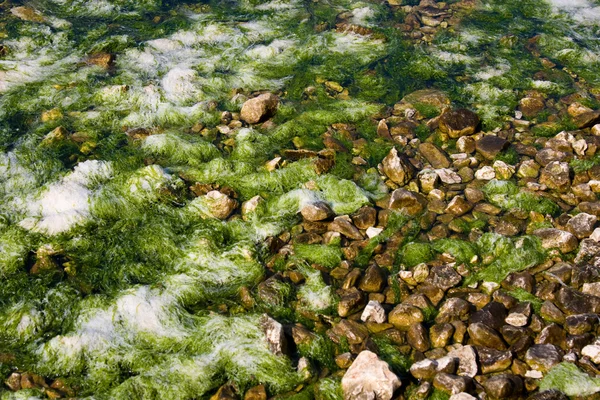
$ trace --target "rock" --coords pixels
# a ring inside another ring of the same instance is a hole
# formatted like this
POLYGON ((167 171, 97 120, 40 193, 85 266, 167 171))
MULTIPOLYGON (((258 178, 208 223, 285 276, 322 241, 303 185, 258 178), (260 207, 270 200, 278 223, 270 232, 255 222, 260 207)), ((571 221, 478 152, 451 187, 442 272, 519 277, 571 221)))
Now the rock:
POLYGON ((566 317, 564 326, 568 333, 572 335, 581 335, 586 333, 595 331, 598 325, 598 314, 589 313, 587 314, 581 314, 571 315, 566 317))
POLYGON ((541 391, 530 396, 527 400, 569 400, 569 398, 563 393, 559 391, 554 389, 550 389, 550 390, 541 391))
POLYGON ((527 302, 522 302, 516 306, 511 309, 508 315, 505 319, 505 322, 510 325, 517 327, 524 327, 529 323, 529 319, 531 315, 532 311, 531 303, 527 302))
POLYGON ((362 240, 363 236, 357 228, 352 224, 352 220, 347 216, 337 216, 329 226, 329 230, 337 232, 350 239, 357 240, 362 240))
POLYGON ((392 193, 389 199, 388 208, 394 210, 401 210, 405 212, 410 215, 415 215, 421 212, 427 203, 426 199, 419 193, 417 193, 403 189, 395 189, 392 193))
POLYGON ((6 386, 11 390, 14 391, 19 391, 21 388, 21 374, 17 373, 18 372, 13 372, 5 381, 6 386))
POLYGON ((383 271, 377 264, 373 263, 366 269, 364 274, 360 281, 359 285, 359 289, 365 292, 370 293, 376 293, 381 291, 386 283, 385 276, 383 271))
POLYGON ((477 354, 473 346, 468 345, 466 346, 462 346, 449 352, 448 355, 449 357, 453 357, 458 359, 458 367, 457 374, 463 376, 471 377, 472 378, 476 376, 478 371, 477 354))
POLYGON ((462 299, 458 298, 448 298, 442 305, 439 310, 439 312, 435 319, 435 323, 446 323, 451 322, 455 320, 467 320, 469 315, 471 306, 468 302, 462 299))
POLYGON ((424 158, 430 163, 433 168, 446 168, 450 167, 451 163, 447 156, 445 152, 435 145, 431 143, 421 143, 418 148, 419 151, 424 158))
POLYGON ((471 315, 470 319, 470 323, 482 323, 496 330, 498 330, 504 325, 504 321, 506 317, 507 313, 506 307, 502 304, 496 301, 492 301, 485 305, 481 310, 477 311, 471 315))
POLYGON ((343 319, 331 329, 327 333, 331 340, 336 343, 340 343, 342 338, 345 338, 350 345, 359 344, 364 342, 368 338, 369 332, 365 326, 355 321, 343 319))
POLYGON ((22 20, 31 22, 42 23, 46 21, 46 18, 38 11, 30 7, 24 6, 17 6, 19 7, 14 7, 10 9, 11 14, 22 20))
POLYGON ((392 399, 394 391, 400 387, 401 383, 397 376, 390 371, 388 364, 380 360, 375 353, 365 350, 360 353, 346 372, 341 382, 342 389, 345 400, 388 400, 392 399))
POLYGON ((375 208, 368 206, 364 206, 359 209, 355 214, 351 215, 352 220, 355 226, 359 229, 367 229, 371 227, 375 226, 376 222, 377 212, 375 208))
POLYGON ((553 228, 542 228, 534 231, 533 234, 541 239, 543 247, 547 249, 558 248, 563 253, 568 253, 576 249, 578 245, 577 238, 572 233, 553 228))
POLYGON ((580 130, 581 129, 592 127, 596 124, 600 122, 600 111, 592 111, 586 112, 580 114, 573 118, 574 122, 580 130))
POLYGON ((583 348, 581 352, 582 355, 590 358, 593 363, 600 365, 600 346, 598 345, 588 345, 584 347, 583 348))
POLYGON ((489 160, 493 160, 499 153, 507 148, 509 144, 507 140, 494 135, 485 135, 475 143, 476 147, 476 151, 480 154, 485 158, 489 160))
POLYGON ((466 109, 459 109, 448 111, 442 114, 439 119, 439 129, 444 133, 448 134, 450 138, 456 139, 462 136, 468 136, 474 134, 479 123, 479 117, 471 111, 466 109))
POLYGON ((367 305, 361 315, 361 320, 364 322, 385 323, 386 319, 386 315, 385 311, 379 301, 371 300, 367 305))
POLYGON ((442 348, 448 345, 452 336, 454 332, 454 326, 449 323, 442 323, 440 324, 435 324, 431 327, 429 331, 431 347, 435 348, 442 348))
POLYGON ((267 396, 265 386, 263 385, 258 385, 248 389, 249 390, 245 393, 244 400, 267 400, 267 396))
POLYGON ((407 335, 407 343, 417 350, 421 352, 427 351, 430 347, 429 337, 426 329, 421 323, 417 323, 411 325, 408 330, 407 335))
POLYGON ((354 287, 347 289, 342 289, 337 293, 341 296, 337 307, 338 315, 342 317, 346 317, 352 313, 363 304, 363 295, 361 291, 354 287))
POLYGON ((397 148, 392 148, 386 157, 382 160, 382 169, 384 174, 395 183, 401 186, 405 185, 415 176, 415 169, 408 159, 404 154, 398 154, 397 148))
POLYGON ((424 318, 422 311, 418 308, 413 306, 403 304, 399 304, 390 312, 388 317, 388 321, 396 327, 396 328, 406 330, 413 324, 423 322, 424 318))
POLYGON ((508 180, 513 176, 515 172, 515 168, 501 160, 498 160, 494 161, 493 166, 495 173, 497 179, 502 180, 508 180))
POLYGON ((235 400, 238 398, 235 393, 233 386, 229 384, 224 384, 226 385, 221 386, 218 390, 214 395, 210 397, 210 400, 235 400))
POLYGON ((324 202, 318 202, 304 205, 300 212, 304 220, 313 222, 325 220, 335 215, 328 204, 324 202))
POLYGON ((246 201, 242 203, 241 209, 242 219, 247 220, 251 214, 255 212, 264 200, 261 196, 257 195, 246 201))
POLYGON ((437 366, 437 372, 442 372, 451 374, 455 374, 458 364, 458 359, 454 357, 446 356, 445 356, 437 359, 436 358, 437 366))
POLYGON ((521 163, 517 172, 517 176, 521 178, 537 178, 539 173, 540 165, 536 161, 532 160, 526 160, 521 163))
POLYGON ((418 173, 419 184, 421 191, 426 194, 430 192, 436 188, 438 184, 439 177, 436 171, 429 169, 425 169, 418 173))
POLYGON ((559 290, 555 300, 556 304, 565 314, 569 315, 591 313, 596 313, 600 312, 600 298, 599 298, 582 293, 569 287, 563 286, 559 290))
POLYGON ((567 192, 570 186, 570 172, 568 163, 564 162, 554 161, 551 162, 543 168, 540 176, 539 183, 547 186, 548 188, 556 190, 560 192, 567 192))
POLYGON ((429 359, 424 359, 416 362, 411 365, 410 370, 411 375, 417 379, 429 380, 433 378, 437 372, 437 368, 438 364, 437 361, 429 359))
POLYGON ((264 314, 261 317, 259 322, 263 331, 265 335, 266 340, 272 353, 278 355, 282 355, 285 353, 287 345, 286 344, 286 340, 282 324, 271 318, 268 315, 264 314))
POLYGON ((241 119, 250 124, 255 124, 263 121, 273 116, 277 109, 279 102, 278 97, 270 93, 265 93, 246 101, 242 106, 240 114, 241 119))
POLYGON ((566 226, 567 230, 573 234, 579 239, 581 239, 589 237, 593 231, 595 225, 597 221, 597 216, 585 213, 579 213, 568 221, 566 226))
POLYGON ((520 377, 510 374, 504 375, 496 375, 491 377, 484 382, 483 385, 487 394, 493 399, 502 399, 514 397, 522 393, 523 389, 523 382, 520 377))
POLYGON ((471 210, 473 206, 466 200, 460 196, 455 196, 450 202, 446 208, 445 213, 454 215, 455 216, 461 216, 465 214, 471 210))
POLYGON ((562 361, 562 356, 556 346, 549 344, 536 344, 529 348, 526 353, 525 358, 526 363, 533 369, 545 373, 549 371, 554 366, 562 361))
POLYGON ((439 109, 442 109, 450 104, 450 100, 445 93, 435 89, 422 89, 408 94, 402 98, 401 103, 416 104, 423 104, 433 106, 439 109))
POLYGON ((600 282, 594 282, 592 283, 584 283, 582 287, 582 293, 595 296, 600 298, 600 282))
POLYGON ((476 345, 488 347, 498 350, 506 350, 507 348, 506 344, 500 335, 493 329, 482 323, 471 323, 468 328, 469 335, 471 339, 476 345))
POLYGON ((512 353, 509 351, 501 351, 486 347, 478 347, 477 352, 480 366, 482 374, 487 374, 507 370, 510 366, 512 362, 512 353))
POLYGON ((575 258, 573 261, 578 265, 580 265, 585 262, 589 262, 595 257, 600 256, 600 243, 592 239, 583 239, 580 243, 579 249, 575 258))
POLYGON ((457 141, 456 146, 458 151, 462 153, 470 154, 474 152, 476 147, 475 142, 475 141, 472 137, 466 136, 461 136, 457 141))
POLYGON ((115 58, 113 54, 102 52, 96 53, 88 56, 85 60, 86 64, 91 65, 95 65, 100 67, 104 69, 109 69, 113 65, 115 58))
POLYGON ((446 290, 457 285, 461 282, 462 278, 451 265, 443 265, 441 266, 437 266, 432 268, 425 282, 426 283, 440 288, 445 291, 446 290))
POLYGON ((460 392, 462 393, 455 394, 449 397, 449 400, 477 400, 477 398, 465 392, 460 392))
POLYGON ((210 215, 215 218, 223 220, 229 217, 234 210, 237 206, 237 201, 222 193, 216 190, 212 190, 205 195, 205 198, 210 215))
POLYGON ((452 170, 448 168, 443 168, 441 169, 436 169, 435 171, 439 178, 442 182, 450 185, 451 184, 457 184, 462 182, 462 177, 458 174, 452 170))
POLYGON ((472 379, 468 377, 462 376, 453 375, 445 373, 439 373, 435 376, 433 384, 436 389, 440 390, 452 395, 467 391, 471 388, 472 384, 472 379))
POLYGON ((496 177, 496 173, 492 166, 483 166, 482 168, 478 169, 475 173, 475 178, 478 180, 491 180, 495 178, 496 177))
POLYGON ((348 369, 351 365, 353 361, 354 357, 353 356, 350 352, 346 352, 341 354, 337 356, 336 357, 335 361, 337 366, 343 369, 348 369))
POLYGON ((535 116, 545 108, 545 104, 543 99, 539 96, 529 96, 522 98, 519 102, 519 109, 525 117, 530 118, 535 116))

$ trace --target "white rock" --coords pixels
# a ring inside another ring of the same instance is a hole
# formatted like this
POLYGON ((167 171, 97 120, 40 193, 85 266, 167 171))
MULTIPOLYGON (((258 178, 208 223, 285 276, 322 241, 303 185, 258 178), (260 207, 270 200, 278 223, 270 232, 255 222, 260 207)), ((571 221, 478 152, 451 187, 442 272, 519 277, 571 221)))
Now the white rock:
POLYGON ((462 182, 462 179, 457 173, 450 169, 446 168, 441 168, 443 169, 436 169, 435 171, 439 177, 439 178, 443 183, 450 184, 457 184, 462 182))
POLYGON ((389 370, 389 365, 385 362, 380 360, 375 353, 365 350, 359 354, 345 374, 341 382, 345 400, 388 400, 392 399, 394 391, 401 387, 401 383, 397 376, 389 370))
POLYGON ((600 297, 600 282, 595 282, 591 283, 584 283, 582 287, 582 291, 583 293, 592 295, 600 297))
POLYGON ((528 370, 527 372, 526 370, 525 377, 529 378, 538 379, 544 378, 543 377, 543 373, 537 370, 528 370))
POLYGON ((472 378, 476 376, 478 371, 477 359, 477 355, 474 348, 468 345, 453 350, 447 354, 450 357, 459 358, 459 363, 457 373, 457 375, 464 376, 468 376, 472 378))
POLYGON ((475 178, 479 180, 491 180, 495 178, 496 174, 494 169, 490 166, 485 166, 480 169, 478 169, 475 173, 475 178))
POLYGON ((385 311, 379 301, 371 300, 367 305, 364 310, 361 316, 361 320, 364 322, 368 322, 383 323, 386 321, 386 316, 385 311))
POLYGON ((588 357, 596 364, 600 364, 600 346, 598 345, 588 345, 584 347, 583 346, 582 352, 581 352, 583 356, 587 356, 588 357))
POLYGON ((370 227, 366 229, 366 235, 370 238, 372 238, 380 234, 383 230, 382 228, 370 227))
POLYGON ((576 154, 581 155, 579 156, 584 156, 587 149, 587 142, 583 139, 579 139, 581 140, 577 140, 572 143, 572 146, 576 154))
POLYGON ((599 242, 600 240, 600 228, 596 228, 592 233, 589 238, 597 242, 599 242))
POLYGON ((463 392, 456 394, 450 396, 449 400, 477 400, 477 398, 467 393, 463 392))
POLYGON ((528 321, 528 317, 525 315, 521 313, 511 313, 505 318, 505 322, 510 325, 517 327, 522 327, 527 325, 528 321))

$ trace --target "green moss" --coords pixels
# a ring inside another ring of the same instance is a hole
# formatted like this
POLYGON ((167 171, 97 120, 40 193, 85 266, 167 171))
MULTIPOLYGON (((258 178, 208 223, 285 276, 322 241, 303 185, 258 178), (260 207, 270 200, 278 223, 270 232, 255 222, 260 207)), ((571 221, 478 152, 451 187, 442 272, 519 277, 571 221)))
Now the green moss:
POLYGON ((491 180, 482 188, 487 200, 493 204, 504 209, 520 209, 528 212, 533 211, 544 214, 556 215, 560 210, 557 204, 546 198, 538 196, 531 192, 519 189, 516 184, 510 181, 491 180))
POLYGON ((555 389, 569 396, 590 396, 600 391, 600 379, 590 376, 579 369, 575 364, 564 362, 553 367, 544 377, 540 383, 540 391, 546 390, 555 389))
POLYGON ((305 357, 317 363, 321 366, 324 366, 331 369, 337 369, 335 362, 335 347, 332 341, 326 336, 318 334, 314 334, 310 339, 305 342, 298 344, 298 352, 300 356, 305 357))
POLYGON ((367 193, 352 181, 343 179, 338 179, 330 175, 325 175, 318 178, 316 181, 326 200, 331 204, 333 211, 337 214, 349 214, 355 211, 364 205, 370 203, 367 193))
POLYGON ((339 265, 342 260, 342 255, 343 255, 339 246, 327 245, 321 245, 315 244, 311 245, 307 244, 294 244, 294 254, 299 258, 307 261, 311 263, 315 263, 329 268, 333 268, 339 265))
POLYGON ((407 374, 411 365, 411 360, 399 351, 397 347, 390 342, 387 338, 379 336, 375 336, 372 338, 377 347, 379 358, 388 363, 393 372, 401 376, 407 374))
POLYGON ((447 253, 451 255, 455 258, 457 263, 463 263, 470 265, 477 254, 477 248, 473 243, 455 239, 441 239, 432 243, 433 250, 439 253, 447 253))
POLYGON ((334 377, 328 377, 320 380, 317 384, 315 390, 315 400, 342 400, 344 397, 341 385, 341 379, 334 377))
POLYGON ((399 254, 401 262, 411 268, 418 264, 422 263, 426 263, 430 261, 434 258, 434 254, 431 246, 427 243, 408 243, 401 249, 399 254))
POLYGON ((521 302, 528 302, 532 304, 533 309, 535 313, 539 315, 541 307, 543 303, 541 299, 530 293, 521 288, 517 288, 509 292, 509 294, 514 297, 521 302))
POLYGON ((519 160, 520 159, 518 154, 514 147, 511 146, 506 150, 497 154, 495 158, 495 160, 503 161, 504 162, 510 165, 514 165, 518 164, 519 160))

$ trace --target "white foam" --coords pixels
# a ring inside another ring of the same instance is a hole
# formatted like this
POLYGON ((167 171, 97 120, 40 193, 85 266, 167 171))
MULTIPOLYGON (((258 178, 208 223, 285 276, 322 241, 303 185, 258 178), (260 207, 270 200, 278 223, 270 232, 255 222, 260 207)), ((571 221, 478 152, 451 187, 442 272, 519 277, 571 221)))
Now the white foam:
POLYGON ((590 23, 595 24, 600 22, 600 6, 595 5, 588 0, 549 0, 555 11, 561 13, 566 13, 576 21, 581 23, 588 24, 590 23))

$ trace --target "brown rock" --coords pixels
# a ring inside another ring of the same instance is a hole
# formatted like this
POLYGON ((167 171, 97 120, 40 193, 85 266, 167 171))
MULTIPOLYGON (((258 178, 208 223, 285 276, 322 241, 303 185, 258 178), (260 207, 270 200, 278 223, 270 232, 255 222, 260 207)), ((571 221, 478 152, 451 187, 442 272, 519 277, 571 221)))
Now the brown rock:
POLYGON ((383 288, 386 282, 384 271, 380 268, 377 264, 373 263, 366 269, 364 274, 359 284, 359 288, 363 291, 369 293, 375 293, 380 292, 383 288))
POLYGON ((329 337, 336 343, 340 343, 341 338, 345 338, 349 344, 359 344, 364 342, 368 338, 369 332, 365 326, 355 321, 344 319, 343 318, 340 322, 327 332, 329 337))
POLYGON ((563 253, 571 252, 577 248, 578 244, 577 238, 572 233, 553 228, 543 228, 535 231, 532 233, 541 239, 543 247, 547 249, 557 248, 563 253))
POLYGON ((416 193, 408 190, 402 189, 395 189, 392 193, 389 199, 388 206, 387 208, 394 210, 401 210, 405 212, 410 215, 415 215, 421 212, 424 208, 427 203, 426 199, 419 193, 416 193))
POLYGON ((571 183, 570 176, 569 165, 565 162, 553 161, 546 165, 542 170, 539 182, 547 186, 548 188, 556 190, 560 192, 564 192, 568 191, 571 183))
POLYGON ((397 148, 392 148, 386 157, 382 160, 382 169, 384 174, 395 183, 401 186, 405 185, 414 177, 415 169, 408 159, 404 154, 398 154, 397 148))
POLYGON ((327 203, 323 202, 315 202, 317 203, 308 204, 303 207, 300 212, 302 216, 306 221, 310 221, 312 222, 325 220, 335 215, 327 203))
POLYGON ((263 121, 274 115, 277 109, 279 102, 278 97, 270 93, 265 93, 246 101, 243 105, 240 114, 241 119, 250 124, 255 124, 263 121))
POLYGON ((578 128, 582 129, 591 127, 600 122, 600 111, 592 111, 590 112, 586 112, 578 115, 573 119, 578 128))
POLYGON ((454 326, 449 323, 443 323, 439 324, 435 324, 431 327, 429 331, 430 339, 431 346, 435 348, 443 348, 449 344, 454 332, 454 326))
POLYGON ((487 374, 507 370, 510 366, 512 362, 512 353, 509 351, 501 351, 486 347, 477 347, 477 352, 482 374, 487 374))
POLYGON ((352 224, 352 220, 346 215, 336 217, 329 227, 330 231, 338 232, 350 239, 357 240, 363 239, 363 236, 357 228, 352 224))
POLYGON ((446 290, 457 285, 461 282, 462 278, 451 265, 443 265, 441 266, 437 266, 432 268, 425 282, 426 283, 433 286, 438 287, 445 291, 446 290))
POLYGON ((506 350, 507 346, 506 344, 498 332, 484 324, 480 323, 471 323, 468 328, 468 332, 471 339, 476 345, 488 347, 498 350, 506 350))
POLYGON ((264 385, 259 385, 251 388, 247 391, 244 397, 244 400, 266 400, 267 398, 266 390, 264 385))
POLYGON ((485 158, 489 160, 493 160, 497 155, 499 153, 504 150, 509 146, 509 142, 507 140, 494 135, 487 135, 476 141, 476 151, 480 154, 485 158))
POLYGON ((407 332, 407 341, 412 347, 421 352, 425 352, 430 348, 430 344, 428 334, 426 328, 420 323, 415 323, 410 326, 407 332))
POLYGON ((526 363, 533 369, 540 371, 544 373, 549 371, 552 367, 562 361, 562 356, 557 347, 550 344, 545 344, 543 345, 535 345, 529 348, 526 353, 525 358, 526 363))
POLYGON ((436 389, 440 390, 452 395, 457 394, 462 392, 466 392, 470 390, 473 384, 472 379, 468 377, 462 376, 453 375, 445 373, 439 373, 435 376, 433 384, 436 389))
POLYGON ((340 297, 337 308, 338 314, 342 317, 346 317, 359 309, 364 303, 364 298, 361 291, 354 287, 347 289, 340 289, 338 293, 340 297))
POLYGON ((440 116, 439 123, 439 127, 442 132, 447 134, 453 139, 474 134, 479 123, 479 117, 471 111, 466 109, 458 109, 445 112, 440 116))
POLYGON ((368 206, 364 206, 359 209, 356 213, 351 216, 353 222, 355 226, 359 229, 365 230, 371 227, 375 226, 377 213, 375 208, 368 206))
POLYGON ((455 196, 450 202, 446 208, 445 213, 451 214, 457 216, 461 216, 465 214, 471 210, 473 205, 466 200, 461 196, 455 196))
POLYGON ((388 317, 388 321, 396 327, 396 328, 406 330, 412 325, 414 324, 423 322, 424 318, 422 311, 418 308, 413 306, 402 304, 398 304, 390 313, 388 317))
POLYGON ((433 168, 446 168, 450 167, 451 163, 447 156, 445 152, 435 145, 431 143, 421 143, 418 148, 419 151, 424 158, 430 163, 433 168))
POLYGON ((521 394, 524 387, 522 379, 518 376, 510 374, 505 374, 503 375, 498 375, 491 377, 484 382, 483 385, 487 394, 489 395, 491 399, 501 399, 512 398, 521 394))

